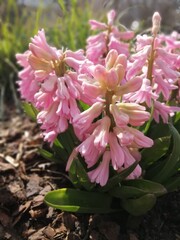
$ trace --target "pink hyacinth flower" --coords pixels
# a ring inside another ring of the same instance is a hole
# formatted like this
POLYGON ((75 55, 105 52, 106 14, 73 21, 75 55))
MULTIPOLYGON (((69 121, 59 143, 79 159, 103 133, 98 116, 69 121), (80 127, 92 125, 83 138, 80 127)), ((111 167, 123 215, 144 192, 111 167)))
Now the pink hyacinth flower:
POLYGON ((77 149, 75 148, 70 155, 67 162, 66 167, 66 171, 69 171, 72 163, 77 157, 78 153, 77 149))
POLYGON ((129 54, 129 43, 122 41, 124 40, 126 41, 131 39, 133 37, 133 33, 129 31, 124 32, 120 32, 117 27, 113 25, 115 20, 116 12, 112 10, 108 12, 107 17, 107 23, 102 23, 94 20, 90 20, 89 22, 91 26, 91 29, 100 31, 97 35, 93 36, 90 36, 87 40, 87 58, 92 61, 96 64, 99 63, 103 65, 104 65, 104 56, 108 55, 109 50, 115 49, 119 54, 125 54, 127 57, 129 54))
POLYGON ((110 10, 107 14, 107 21, 108 25, 111 25, 111 27, 114 23, 114 19, 115 21, 116 14, 115 10, 111 9, 113 10, 110 10))
POLYGON ((111 132, 109 134, 109 142, 111 157, 112 167, 113 165, 114 170, 117 170, 121 168, 125 161, 124 150, 123 152, 123 147, 121 147, 115 134, 111 132))
POLYGON ((115 126, 114 131, 118 138, 122 146, 126 146, 134 148, 147 148, 152 147, 153 143, 153 140, 146 136, 140 131, 134 128, 126 126, 127 127, 121 128, 116 127, 115 126))
POLYGON ((110 111, 113 116, 113 117, 115 121, 116 125, 120 127, 125 126, 129 123, 129 118, 128 114, 125 113, 119 110, 119 108, 115 105, 117 104, 111 104, 110 107, 110 111))
POLYGON ((117 103, 116 105, 112 105, 110 106, 110 110, 114 117, 116 122, 117 126, 121 127, 123 125, 123 121, 126 126, 128 122, 130 124, 133 126, 140 126, 142 125, 149 119, 150 115, 149 113, 144 110, 146 110, 145 107, 135 103, 117 103))
POLYGON ((109 139, 109 130, 111 122, 109 117, 107 116, 104 117, 100 120, 98 122, 99 125, 97 126, 93 132, 93 134, 95 137, 94 142, 94 146, 95 144, 96 148, 100 150, 105 148, 107 146, 109 139))
POLYGON ((134 126, 140 126, 144 124, 145 122, 149 120, 150 114, 150 113, 145 111, 146 109, 145 107, 135 103, 117 103, 118 108, 124 113, 128 115, 129 117, 129 124, 133 125, 134 126))
MULTIPOLYGON (((125 161, 124 165, 119 171, 119 172, 123 170, 124 169, 128 168, 130 166, 135 162, 137 161, 128 149, 125 146, 124 151, 124 153, 126 161, 125 161)), ((135 179, 140 177, 142 173, 142 170, 139 164, 138 164, 131 174, 129 175, 128 175, 127 179, 135 179)))
POLYGON ((53 60, 58 60, 57 50, 54 48, 49 46, 46 40, 44 29, 41 30, 37 32, 39 33, 33 38, 31 38, 32 43, 29 44, 29 48, 33 54, 34 55, 38 58, 40 58, 44 59, 48 61, 53 60))
POLYGON ((172 92, 172 90, 174 90, 178 88, 179 87, 175 85, 173 81, 173 80, 170 79, 166 80, 168 79, 163 79, 163 76, 157 72, 154 77, 154 80, 156 84, 154 86, 156 95, 157 94, 158 94, 162 93, 165 100, 167 101, 169 98, 172 92))
POLYGON ((91 125, 94 119, 99 116, 102 111, 103 107, 103 104, 99 102, 95 103, 90 107, 90 108, 83 112, 82 112, 74 117, 73 122, 73 126, 76 132, 79 139, 82 140, 84 136, 84 134, 88 129, 91 125))
POLYGON ((125 97, 126 100, 127 98, 130 102, 141 103, 146 103, 148 107, 151 107, 152 105, 152 100, 156 100, 159 96, 152 91, 151 83, 149 79, 145 78, 143 78, 143 81, 141 87, 137 92, 128 94, 125 97))
POLYGON ((162 103, 158 101, 155 101, 154 106, 154 112, 153 117, 156 122, 159 123, 160 119, 160 117, 161 117, 164 123, 168 123, 169 116, 173 116, 174 114, 174 112, 178 112, 180 111, 180 107, 170 106, 164 104, 166 103, 162 103))
POLYGON ((91 135, 85 139, 76 149, 76 151, 80 153, 84 158, 86 163, 87 163, 87 167, 89 168, 96 164, 101 154, 101 152, 95 147, 94 142, 95 136, 93 135, 91 135))
POLYGON ((110 40, 108 46, 110 50, 114 49, 120 54, 126 54, 124 55, 129 56, 129 45, 130 44, 126 43, 120 41, 112 35, 111 37, 110 35, 110 40))
POLYGON ((35 104, 36 108, 40 110, 40 109, 44 108, 45 109, 49 108, 53 103, 54 102, 54 98, 56 98, 56 91, 57 79, 56 75, 51 74, 47 79, 45 79, 41 86, 41 87, 38 92, 34 95, 35 100, 35 104))
POLYGON ((104 53, 105 52, 107 52, 106 39, 106 35, 103 33, 101 33, 95 36, 92 36, 88 37, 87 42, 86 52, 87 58, 95 64, 100 63, 102 63, 102 60, 101 60, 104 53))
POLYGON ((102 186, 106 185, 107 182, 109 177, 109 165, 111 157, 110 153, 109 151, 105 151, 103 155, 102 161, 98 166, 97 168, 89 172, 88 173, 89 179, 90 177, 91 182, 95 182, 101 185, 102 186))
POLYGON ((93 166, 97 161, 101 153, 104 152, 108 144, 109 140, 109 136, 110 120, 108 116, 106 116, 101 119, 97 121, 94 125, 92 124, 91 126, 94 126, 90 129, 88 129, 89 133, 86 130, 86 137, 84 141, 76 148, 76 151, 80 152, 80 154, 84 157, 85 161, 87 164, 88 168, 93 166))
POLYGON ((18 75, 18 76, 20 80, 17 82, 19 86, 19 90, 22 98, 29 102, 34 103, 34 96, 35 94, 39 89, 40 88, 38 83, 35 79, 35 73, 34 71, 29 64, 28 59, 31 53, 30 51, 27 51, 22 54, 16 54, 16 58, 19 65, 23 67, 24 69, 19 72, 18 75))

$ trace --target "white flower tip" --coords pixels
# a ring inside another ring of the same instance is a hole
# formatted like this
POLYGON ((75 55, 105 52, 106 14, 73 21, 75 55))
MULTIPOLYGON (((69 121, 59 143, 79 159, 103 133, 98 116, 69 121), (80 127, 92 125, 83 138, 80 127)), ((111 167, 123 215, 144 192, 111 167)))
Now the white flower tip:
POLYGON ((155 35, 159 32, 160 28, 161 21, 161 17, 159 13, 160 12, 155 12, 152 17, 152 34, 155 35))

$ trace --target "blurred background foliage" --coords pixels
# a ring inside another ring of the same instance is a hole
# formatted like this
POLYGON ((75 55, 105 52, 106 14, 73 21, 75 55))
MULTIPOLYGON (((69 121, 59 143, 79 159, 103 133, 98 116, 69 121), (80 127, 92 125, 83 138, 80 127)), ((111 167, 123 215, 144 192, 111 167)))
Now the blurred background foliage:
POLYGON ((85 47, 86 39, 90 32, 88 21, 89 19, 94 18, 98 20, 103 20, 105 17, 108 10, 113 8, 116 9, 118 16, 117 21, 129 28, 139 32, 151 26, 151 18, 154 11, 159 11, 162 17, 162 30, 168 32, 175 30, 180 31, 180 0, 122 0, 100 0, 98 1, 92 0, 33 0, 35 1, 28 0, 0 0, 0 119, 3 119, 7 108, 16 107, 16 110, 20 106, 16 83, 19 66, 16 64, 15 53, 22 53, 27 50, 30 39, 32 37, 37 33, 38 29, 44 28, 46 33, 47 39, 50 44, 59 48, 68 48, 74 50, 85 47))

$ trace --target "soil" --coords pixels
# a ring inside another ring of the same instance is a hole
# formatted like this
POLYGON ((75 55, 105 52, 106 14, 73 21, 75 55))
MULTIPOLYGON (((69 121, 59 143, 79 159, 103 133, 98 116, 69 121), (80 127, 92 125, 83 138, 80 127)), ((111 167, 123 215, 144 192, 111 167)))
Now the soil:
POLYGON ((38 149, 42 146, 42 138, 37 125, 29 120, 28 117, 20 113, 16 114, 13 111, 6 120, 0 122, 0 240, 86 240, 90 239, 95 240, 180 240, 180 191, 169 193, 158 200, 156 206, 144 216, 140 219, 131 219, 132 223, 138 224, 128 224, 132 227, 124 228, 123 219, 120 215, 102 215, 78 214, 63 212, 59 210, 55 210, 45 205, 43 201, 45 194, 52 190, 65 187, 72 187, 63 167, 43 158, 39 153, 38 149))

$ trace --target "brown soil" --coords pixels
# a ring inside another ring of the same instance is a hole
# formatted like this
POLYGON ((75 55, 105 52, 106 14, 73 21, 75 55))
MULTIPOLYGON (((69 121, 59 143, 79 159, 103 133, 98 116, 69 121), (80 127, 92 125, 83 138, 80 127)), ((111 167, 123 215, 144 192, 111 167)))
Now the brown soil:
MULTIPOLYGON (((112 215, 105 215, 75 214, 63 212, 51 208, 46 206, 43 201, 44 195, 51 190, 64 187, 72 187, 63 167, 41 157, 38 151, 42 144, 42 139, 40 135, 38 127, 25 116, 21 114, 11 114, 9 118, 5 121, 0 122, 0 240, 61 240, 65 239, 70 240, 89 240, 87 239, 97 240, 180 240, 180 192, 169 193, 164 197, 159 199, 154 209, 141 218, 141 224, 131 225, 131 228, 125 229, 122 216, 116 214, 112 215)), ((138 223, 138 219, 132 222, 138 223)))

